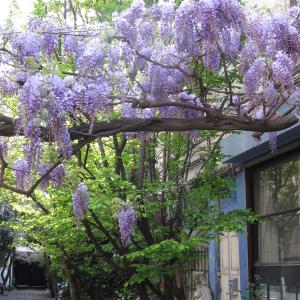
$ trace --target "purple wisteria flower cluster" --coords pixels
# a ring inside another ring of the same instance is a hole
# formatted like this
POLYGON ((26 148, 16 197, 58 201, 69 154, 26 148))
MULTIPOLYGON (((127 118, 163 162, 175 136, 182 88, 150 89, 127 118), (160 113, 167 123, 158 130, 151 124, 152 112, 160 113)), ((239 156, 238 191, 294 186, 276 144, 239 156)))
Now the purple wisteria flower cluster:
POLYGON ((276 132, 273 132, 269 133, 269 143, 271 150, 273 153, 277 151, 277 134, 276 132))
POLYGON ((39 175, 43 177, 43 179, 40 184, 40 186, 42 190, 46 190, 48 187, 50 183, 51 183, 53 187, 57 188, 61 186, 63 184, 65 176, 65 171, 63 163, 59 165, 53 170, 49 173, 50 168, 49 164, 45 164, 41 163, 38 168, 39 174, 39 175))
POLYGON ((136 213, 134 209, 131 205, 125 204, 120 207, 120 208, 118 212, 118 221, 121 239, 124 247, 127 247, 130 241, 134 231, 137 221, 137 217, 136 213))
POLYGON ((0 153, 4 159, 5 157, 6 159, 6 157, 8 153, 8 146, 6 141, 2 138, 0 140, 0 153))
POLYGON ((80 220, 83 219, 84 214, 87 210, 89 206, 90 200, 90 198, 87 186, 85 184, 81 183, 79 184, 78 184, 77 188, 74 194, 73 195, 73 208, 74 216, 78 219, 80 220))
POLYGON ((17 187, 23 190, 25 190, 28 186, 30 178, 30 169, 28 165, 27 161, 23 160, 17 160, 14 165, 14 172, 16 180, 16 183, 17 187))
MULTIPOLYGON (((174 1, 160 2, 148 8, 142 0, 134 0, 130 8, 115 15, 111 22, 82 26, 79 31, 48 17, 31 19, 26 30, 15 32, 4 31, 0 33, 5 44, 0 47, 0 92, 5 97, 17 99, 18 103, 17 132, 25 136, 24 156, 28 171, 38 173, 41 161, 45 161, 47 148, 54 149, 64 159, 69 159, 73 153, 72 140, 77 128, 83 124, 90 129, 80 133, 82 138, 91 134, 96 121, 112 122, 116 118, 137 118, 142 119, 163 118, 196 119, 217 116, 216 110, 223 116, 243 118, 249 121, 278 119, 286 111, 298 118, 300 109, 298 78, 300 55, 300 6, 295 6, 288 13, 246 12, 238 0, 185 0, 176 8, 174 1)), ((195 131, 189 136, 198 136, 195 131)))

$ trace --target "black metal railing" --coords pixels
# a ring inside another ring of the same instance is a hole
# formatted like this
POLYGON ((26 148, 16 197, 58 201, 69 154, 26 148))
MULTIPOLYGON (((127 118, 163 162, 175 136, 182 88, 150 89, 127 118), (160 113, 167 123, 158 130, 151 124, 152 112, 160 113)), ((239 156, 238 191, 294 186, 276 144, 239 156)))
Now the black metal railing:
POLYGON ((290 285, 285 286, 275 285, 266 284, 262 284, 260 285, 261 295, 261 299, 264 300, 300 300, 300 286, 288 286, 290 285))

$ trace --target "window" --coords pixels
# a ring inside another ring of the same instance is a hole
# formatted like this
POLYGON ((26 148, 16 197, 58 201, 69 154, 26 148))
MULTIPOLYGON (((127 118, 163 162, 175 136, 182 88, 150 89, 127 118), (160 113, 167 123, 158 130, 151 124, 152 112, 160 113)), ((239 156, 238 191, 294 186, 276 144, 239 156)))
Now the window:
POLYGON ((260 169, 254 172, 254 191, 255 209, 258 214, 263 216, 275 214, 271 217, 265 219, 266 223, 258 224, 258 255, 257 259, 260 264, 293 263, 300 263, 300 211, 295 210, 291 210, 300 206, 300 157, 295 157, 290 160, 278 162, 260 169))
POLYGON ((250 232, 249 242, 250 248, 250 262, 253 267, 252 272, 253 278, 259 276, 261 284, 260 287, 264 294, 264 299, 285 299, 290 300, 295 299, 300 299, 300 154, 299 150, 293 154, 286 154, 280 158, 276 158, 260 166, 251 169, 248 173, 248 183, 251 206, 261 218, 262 222, 253 226, 250 232))

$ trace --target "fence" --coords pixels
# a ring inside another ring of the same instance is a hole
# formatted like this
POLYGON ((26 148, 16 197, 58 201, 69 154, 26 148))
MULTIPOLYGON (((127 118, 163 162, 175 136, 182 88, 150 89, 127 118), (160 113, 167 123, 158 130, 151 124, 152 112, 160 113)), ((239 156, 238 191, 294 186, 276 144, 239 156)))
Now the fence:
POLYGON ((186 264, 185 269, 186 274, 185 279, 185 286, 186 298, 189 300, 193 300, 193 296, 196 289, 195 280, 193 276, 193 272, 196 271, 200 272, 204 272, 207 277, 208 275, 208 247, 206 246, 202 246, 193 254, 198 257, 200 257, 199 258, 190 262, 186 264))

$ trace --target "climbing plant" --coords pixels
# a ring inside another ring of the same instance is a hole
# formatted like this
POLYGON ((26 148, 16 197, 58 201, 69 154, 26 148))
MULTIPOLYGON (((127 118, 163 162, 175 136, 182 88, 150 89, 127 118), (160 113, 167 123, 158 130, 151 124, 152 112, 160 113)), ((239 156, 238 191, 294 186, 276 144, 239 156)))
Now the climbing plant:
POLYGON ((248 13, 236 0, 216 1, 196 1, 183 1, 179 6, 172 2, 161 2, 150 6, 141 1, 134 1, 129 8, 107 18, 82 16, 81 3, 86 11, 90 2, 70 1, 38 1, 35 8, 35 16, 29 20, 26 29, 18 31, 6 27, 1 30, 0 64, 2 68, 0 80, 1 101, 0 134, 2 138, 0 145, 0 187, 29 198, 36 206, 36 210, 26 212, 24 219, 28 228, 28 235, 45 247, 62 269, 70 284, 72 299, 80 299, 80 279, 76 256, 84 266, 83 255, 92 252, 106 272, 114 272, 144 300, 153 296, 163 299, 184 298, 184 289, 179 271, 186 260, 194 257, 190 254, 200 243, 206 243, 221 230, 239 230, 255 218, 247 211, 235 211, 225 214, 219 212, 213 203, 218 199, 231 196, 230 184, 214 170, 221 157, 219 144, 224 134, 237 130, 253 131, 256 138, 269 131, 271 150, 276 151, 276 131, 295 125, 298 121, 299 109, 299 7, 294 7, 286 14, 276 15, 259 11, 248 13), (47 5, 54 11, 63 13, 57 18, 47 14, 47 5), (196 161, 201 167, 195 171, 196 161))

